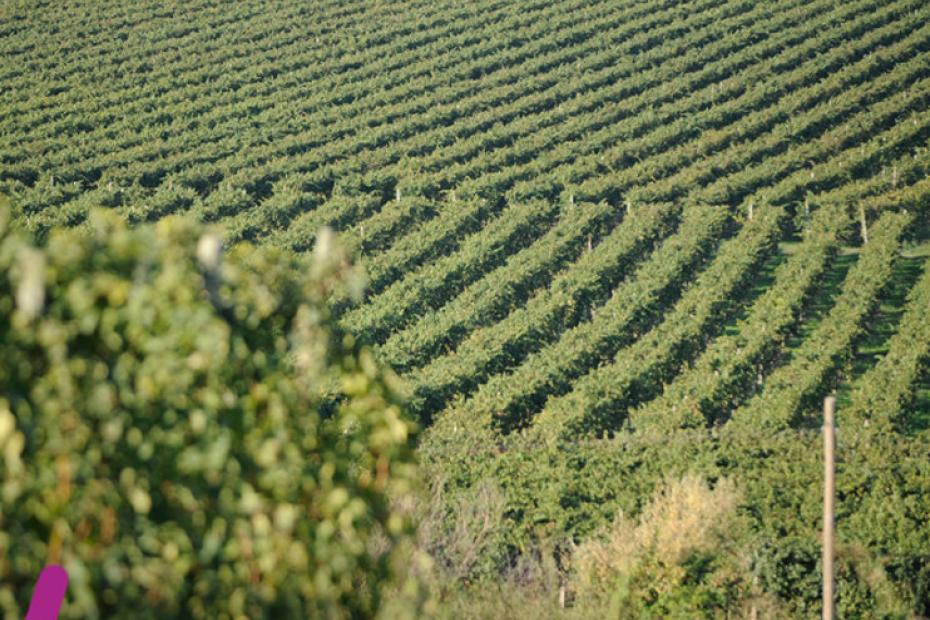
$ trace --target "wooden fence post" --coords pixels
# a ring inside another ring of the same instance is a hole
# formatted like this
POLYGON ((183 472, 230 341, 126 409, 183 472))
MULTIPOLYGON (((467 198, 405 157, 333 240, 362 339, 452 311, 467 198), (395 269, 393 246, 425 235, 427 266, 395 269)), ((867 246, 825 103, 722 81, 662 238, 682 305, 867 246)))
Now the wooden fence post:
POLYGON ((869 240, 867 219, 865 209, 863 204, 860 204, 860 222, 861 234, 864 244, 868 244, 869 240))
POLYGON ((823 529, 823 620, 833 620, 834 616, 834 522, 835 466, 834 462, 835 442, 835 429, 834 425, 835 411, 835 398, 831 396, 825 399, 824 410, 823 438, 824 442, 824 486, 823 529))

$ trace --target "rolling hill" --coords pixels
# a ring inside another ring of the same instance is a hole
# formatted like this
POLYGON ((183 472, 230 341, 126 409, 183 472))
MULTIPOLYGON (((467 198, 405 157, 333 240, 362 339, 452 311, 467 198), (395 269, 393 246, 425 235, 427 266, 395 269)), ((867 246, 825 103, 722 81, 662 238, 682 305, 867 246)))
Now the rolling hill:
MULTIPOLYGON (((482 481, 493 480, 507 500, 499 538, 473 572, 490 575, 545 540, 585 540, 620 509, 635 514, 665 476, 691 471, 736 479, 762 550, 755 560, 763 585, 803 616, 816 608, 820 406, 828 393, 839 397, 840 536, 873 552, 912 613, 930 615, 930 490, 926 479, 930 434, 930 6, 919 0, 763 3, 755 0, 631 1, 559 0, 240 2, 197 1, 181 4, 108 0, 99 2, 8 2, 0 13, 0 189, 14 204, 14 219, 41 240, 53 226, 83 226, 89 210, 103 206, 136 224, 183 212, 224 229, 228 242, 249 241, 309 254, 320 227, 331 226, 369 274, 361 302, 340 291, 330 300, 341 324, 397 371, 421 427, 420 458, 450 497, 465 496, 482 481)), ((865 570, 852 563, 840 578, 841 607, 851 614, 879 601, 878 586, 861 584, 865 570)))

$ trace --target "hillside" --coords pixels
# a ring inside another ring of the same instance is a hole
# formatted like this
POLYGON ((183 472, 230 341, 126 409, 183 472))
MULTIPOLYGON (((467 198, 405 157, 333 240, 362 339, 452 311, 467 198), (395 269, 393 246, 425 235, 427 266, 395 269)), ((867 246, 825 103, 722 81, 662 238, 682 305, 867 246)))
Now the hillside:
MULTIPOLYGON (((528 0, 226 3, 198 0, 182 6, 111 0, 100 2, 10 2, 0 12, 0 192, 12 198, 15 220, 41 240, 53 226, 85 226, 89 210, 102 205, 135 224, 182 212, 223 228, 230 243, 242 240, 308 254, 321 227, 332 226, 369 275, 361 303, 340 292, 330 300, 339 322, 401 376, 411 414, 424 428, 420 459, 447 497, 446 510, 490 480, 504 497, 499 531, 470 568, 465 582, 499 574, 530 550, 586 540, 621 510, 635 515, 665 477, 693 472, 736 480, 758 549, 756 576, 797 615, 810 614, 817 604, 821 402, 837 394, 840 454, 838 531, 849 548, 866 548, 910 613, 930 615, 930 491, 926 475, 930 433, 930 6, 919 0, 833 2, 528 0)), ((840 606, 850 614, 887 603, 885 594, 851 558, 840 580, 840 606)))

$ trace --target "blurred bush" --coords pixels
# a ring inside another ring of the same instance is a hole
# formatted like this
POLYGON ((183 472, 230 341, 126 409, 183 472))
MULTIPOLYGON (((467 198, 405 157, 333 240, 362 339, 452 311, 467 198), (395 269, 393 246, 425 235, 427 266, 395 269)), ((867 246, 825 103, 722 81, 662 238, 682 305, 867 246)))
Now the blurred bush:
POLYGON ((130 228, 105 212, 94 212, 83 230, 53 230, 45 247, 36 248, 11 229, 6 212, 0 225, 0 562, 0 608, 6 618, 22 618, 38 572, 47 563, 62 563, 71 578, 62 618, 175 617, 208 618, 358 617, 375 615, 386 587, 396 585, 411 528, 396 499, 410 493, 416 474, 412 449, 413 426, 403 417, 391 376, 379 368, 369 353, 336 328, 324 301, 337 288, 359 289, 359 279, 327 232, 321 233, 309 262, 275 249, 238 245, 225 254, 219 237, 188 220, 170 217, 153 225, 130 228), (338 384, 338 406, 321 414, 326 389, 338 384))

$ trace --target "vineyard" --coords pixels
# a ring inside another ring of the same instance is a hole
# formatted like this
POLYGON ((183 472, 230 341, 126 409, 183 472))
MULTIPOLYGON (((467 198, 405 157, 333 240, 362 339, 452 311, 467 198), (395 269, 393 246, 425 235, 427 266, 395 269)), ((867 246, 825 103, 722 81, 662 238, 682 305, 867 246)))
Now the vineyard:
POLYGON ((420 459, 447 497, 462 498, 490 479, 506 500, 499 531, 469 568, 468 581, 488 577, 548 540, 559 549, 591 537, 620 510, 634 515, 667 475, 690 472, 737 480, 759 550, 752 564, 762 587, 802 616, 817 610, 820 406, 829 393, 838 396, 840 536, 874 555, 895 595, 863 577, 869 572, 850 558, 839 577, 839 606, 850 616, 883 604, 930 616, 930 129, 930 6, 921 0, 786 0, 536 1, 220 2, 201 0, 172 8, 158 2, 98 2, 9 2, 0 11, 0 192, 11 200, 14 221, 41 242, 55 226, 89 228, 88 215, 101 206, 135 225, 182 213, 223 230, 228 243, 247 241, 310 257, 320 228, 330 226, 367 273, 363 297, 338 288, 329 299, 338 322, 398 374, 410 414, 421 424, 420 459))

